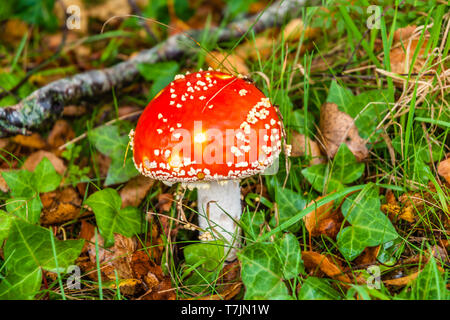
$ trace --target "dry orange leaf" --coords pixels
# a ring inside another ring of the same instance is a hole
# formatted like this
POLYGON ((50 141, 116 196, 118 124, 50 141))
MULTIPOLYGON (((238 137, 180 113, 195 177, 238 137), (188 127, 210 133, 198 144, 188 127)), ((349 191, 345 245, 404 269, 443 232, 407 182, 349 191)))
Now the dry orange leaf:
POLYGON ((75 133, 68 122, 60 119, 56 121, 54 125, 47 138, 47 142, 50 146, 51 147, 55 149, 64 144, 68 141, 73 139, 75 137, 75 133))
MULTIPOLYGON (((305 216, 303 218, 306 228, 311 235, 312 236, 317 236, 321 234, 319 227, 321 222, 331 217, 336 213, 332 210, 334 202, 335 201, 331 201, 319 207, 318 207, 305 216)), ((315 206, 316 202, 324 197, 322 195, 315 200, 309 203, 307 207, 311 206, 315 206)))
POLYGON ((65 172, 66 168, 66 167, 62 159, 59 158, 54 154, 50 152, 42 150, 35 152, 28 157, 25 161, 22 167, 22 169, 27 169, 25 170, 33 171, 45 156, 51 162, 55 169, 57 173, 61 175, 65 172))
POLYGON ((361 161, 367 157, 369 153, 364 139, 360 137, 356 126, 353 119, 347 114, 339 110, 337 105, 333 103, 326 103, 322 105, 320 112, 320 129, 322 141, 328 155, 331 159, 336 154, 339 147, 342 143, 346 143, 358 161, 361 161))
POLYGON ((238 73, 246 76, 249 72, 249 70, 245 63, 244 59, 237 55, 233 53, 229 54, 216 51, 211 51, 205 58, 206 63, 212 68, 215 69, 221 69, 227 71, 231 73, 238 73))
POLYGON ((145 197, 153 185, 154 184, 154 180, 150 178, 146 177, 142 175, 138 175, 140 176, 135 177, 127 182, 124 188, 121 189, 119 193, 122 200, 122 208, 129 206, 133 206, 137 207, 142 201, 145 197))
POLYGON ((350 278, 346 274, 342 272, 342 269, 332 262, 332 260, 325 256, 321 254, 311 251, 303 251, 301 255, 306 269, 313 272, 317 270, 321 271, 331 278, 347 283, 351 283, 350 278))
MULTIPOLYGON (((78 193, 71 186, 60 191, 55 191, 41 194, 41 198, 43 209, 40 219, 41 224, 48 225, 60 223, 75 219, 80 216, 80 210, 82 201, 78 193)), ((86 210, 82 215, 90 214, 86 210)))
POLYGON ((322 155, 321 150, 319 145, 316 141, 311 139, 307 137, 305 139, 305 135, 301 134, 296 131, 292 131, 292 136, 291 143, 292 147, 291 156, 295 157, 302 156, 306 154, 312 157, 311 162, 310 160, 310 165, 320 164, 326 162, 326 158, 322 155))
POLYGON ((255 61, 259 59, 264 60, 268 59, 271 55, 273 51, 274 45, 276 46, 275 39, 266 35, 260 35, 251 40, 245 42, 240 45, 235 49, 236 55, 243 59, 243 60, 247 59, 251 59, 255 61))
POLYGON ((28 136, 22 135, 18 135, 14 137, 10 140, 25 147, 40 149, 46 147, 46 143, 41 137, 38 133, 34 133, 28 136))
POLYGON ((88 251, 91 262, 95 264, 98 258, 101 266, 102 278, 111 280, 115 280, 116 278, 114 270, 116 270, 120 279, 126 279, 135 278, 131 266, 131 258, 137 247, 137 244, 135 238, 128 238, 120 234, 115 233, 114 236, 115 241, 112 247, 105 249, 103 246, 104 241, 100 234, 98 237, 99 255, 96 256, 95 236, 92 237, 88 246, 88 251))
MULTIPOLYGON (((390 54, 391 71, 398 74, 408 74, 413 58, 415 52, 419 43, 420 32, 415 34, 416 26, 412 25, 396 30, 394 34, 394 40, 397 42, 398 46, 391 49, 390 54)), ((423 57, 428 41, 427 39, 424 39, 420 48, 413 67, 413 72, 418 73, 422 68, 425 62, 426 58, 423 57)))
POLYGON ((442 176, 450 185, 450 158, 448 158, 446 159, 441 161, 438 165, 437 170, 439 175, 442 176))
POLYGON ((317 37, 319 35, 320 29, 316 28, 306 27, 306 30, 302 19, 298 18, 295 19, 293 19, 285 26, 284 31, 285 39, 288 41, 294 42, 295 41, 299 41, 301 37, 303 32, 304 32, 304 40, 305 40, 317 37))

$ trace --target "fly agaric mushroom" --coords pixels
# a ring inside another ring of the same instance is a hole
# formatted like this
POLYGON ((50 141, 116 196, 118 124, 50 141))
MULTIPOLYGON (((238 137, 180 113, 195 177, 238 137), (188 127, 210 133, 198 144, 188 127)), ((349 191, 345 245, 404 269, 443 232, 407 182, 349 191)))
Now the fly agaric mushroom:
POLYGON ((209 69, 186 75, 177 75, 169 85, 158 93, 148 105, 139 119, 135 130, 130 132, 131 145, 133 149, 133 159, 136 167, 143 175, 169 183, 181 182, 186 187, 198 189, 198 200, 199 226, 201 230, 200 240, 222 239, 226 246, 230 246, 226 260, 230 261, 236 258, 236 248, 239 244, 239 231, 236 224, 242 213, 239 183, 241 179, 261 173, 267 168, 271 166, 281 151, 281 122, 275 108, 260 90, 245 78, 209 69))

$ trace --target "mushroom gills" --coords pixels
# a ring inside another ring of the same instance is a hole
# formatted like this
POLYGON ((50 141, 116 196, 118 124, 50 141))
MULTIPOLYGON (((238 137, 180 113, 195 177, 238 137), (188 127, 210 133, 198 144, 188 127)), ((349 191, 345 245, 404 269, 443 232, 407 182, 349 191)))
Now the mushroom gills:
POLYGON ((224 241, 224 249, 227 263, 236 259, 236 253, 239 245, 240 231, 237 225, 242 212, 239 180, 230 180, 228 181, 214 181, 208 182, 209 188, 197 188, 198 197, 199 227, 205 232, 209 232, 212 236, 213 240, 219 239, 224 241))

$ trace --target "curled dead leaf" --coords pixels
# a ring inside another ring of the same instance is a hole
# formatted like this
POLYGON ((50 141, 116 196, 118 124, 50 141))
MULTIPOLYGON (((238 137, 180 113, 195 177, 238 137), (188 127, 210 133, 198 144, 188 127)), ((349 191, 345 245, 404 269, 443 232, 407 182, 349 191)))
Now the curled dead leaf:
POLYGON ((347 283, 351 283, 351 281, 347 274, 343 272, 341 267, 337 266, 331 259, 321 254, 311 251, 302 251, 302 258, 304 262, 305 268, 310 272, 314 273, 319 270, 331 278, 347 283))
POLYGON ((25 147, 33 148, 37 149, 41 149, 46 147, 46 143, 38 133, 34 133, 28 136, 22 135, 18 135, 14 136, 11 140, 16 143, 25 147))
MULTIPOLYGON (((398 74, 408 74, 412 62, 414 54, 419 44, 420 32, 416 32, 416 26, 412 25, 404 28, 401 28, 395 31, 394 36, 394 40, 396 43, 390 52, 390 57, 391 71, 398 74)), ((412 69, 413 69, 413 73, 419 73, 425 63, 426 57, 423 57, 428 41, 426 38, 422 43, 412 69)))
POLYGON ((155 180, 147 177, 140 175, 133 178, 126 183, 125 187, 121 189, 119 193, 122 200, 122 208, 129 206, 137 207, 142 201, 145 197, 153 185, 155 180))
POLYGON ((51 148, 56 149, 60 146, 64 144, 68 141, 73 139, 75 137, 75 133, 68 122, 60 119, 56 121, 52 129, 47 138, 47 141, 51 148))
POLYGON ((439 175, 442 176, 450 185, 450 157, 446 159, 441 161, 438 165, 437 170, 439 175))
POLYGON ((320 112, 320 130, 323 145, 327 154, 331 158, 333 158, 341 144, 345 142, 358 161, 362 161, 368 156, 369 152, 366 146, 365 140, 360 137, 356 126, 353 119, 347 114, 339 110, 337 105, 333 103, 326 103, 322 105, 320 112))
POLYGON ((326 158, 322 155, 321 150, 319 144, 315 141, 296 131, 292 131, 292 135, 291 142, 292 147, 291 156, 295 157, 307 155, 311 157, 310 165, 320 164, 322 163, 326 163, 326 158))
POLYGON ((135 278, 131 266, 132 255, 135 251, 137 247, 136 238, 128 238, 120 234, 115 233, 114 236, 115 241, 113 246, 107 249, 103 247, 104 240, 99 234, 98 237, 99 255, 96 256, 95 236, 90 239, 90 243, 88 246, 88 251, 91 262, 95 264, 98 258, 100 263, 102 276, 107 280, 115 280, 116 278, 114 270, 117 271, 119 278, 126 279, 135 278))
POLYGON ((90 213, 86 211, 80 216, 80 212, 82 201, 78 193, 73 187, 69 187, 62 190, 59 190, 42 194, 41 197, 43 208, 40 219, 41 224, 46 225, 56 224, 72 220, 78 217, 80 217, 90 213))
POLYGON ((44 157, 48 159, 51 162, 55 169, 57 173, 61 175, 65 172, 66 168, 66 167, 63 160, 58 157, 54 154, 50 152, 42 150, 40 150, 31 154, 25 161, 21 169, 25 169, 30 171, 34 171, 34 170, 44 157))
POLYGON ((293 19, 285 26, 284 30, 285 38, 288 41, 294 42, 295 41, 299 41, 301 37, 303 32, 304 32, 304 40, 315 38, 319 35, 320 29, 318 28, 305 27, 302 19, 298 18, 294 19, 293 19))
POLYGON ((273 52, 274 45, 276 45, 274 38, 264 35, 260 35, 251 40, 247 41, 240 45, 235 49, 236 55, 244 60, 249 59, 256 61, 259 59, 264 60, 268 59, 273 52))
MULTIPOLYGON (((321 206, 316 208, 305 216, 303 218, 304 223, 306 228, 311 235, 312 236, 316 236, 321 235, 323 231, 327 232, 327 229, 321 231, 321 222, 325 221, 328 223, 331 217, 331 222, 333 221, 332 217, 337 216, 337 212, 333 211, 333 207, 334 201, 331 201, 321 206)), ((315 206, 316 202, 322 198, 322 195, 315 200, 309 203, 307 207, 311 206, 315 206)), ((340 222, 339 225, 340 227, 340 222)))

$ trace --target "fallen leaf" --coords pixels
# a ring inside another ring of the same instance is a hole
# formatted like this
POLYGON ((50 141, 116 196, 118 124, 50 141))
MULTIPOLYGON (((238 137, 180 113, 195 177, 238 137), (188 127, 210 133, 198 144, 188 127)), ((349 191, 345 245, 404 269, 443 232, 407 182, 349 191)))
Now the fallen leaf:
POLYGON ((304 32, 304 40, 315 38, 319 35, 320 29, 318 28, 304 27, 303 20, 299 18, 295 18, 297 19, 293 19, 285 26, 284 31, 285 39, 290 42, 299 41, 301 37, 303 32, 304 32))
MULTIPOLYGON (((127 296, 133 296, 143 291, 143 284, 141 280, 135 279, 122 279, 124 280, 119 280, 119 289, 121 294, 127 296)), ((112 290, 117 289, 117 287, 116 283, 112 283, 110 287, 112 290)))
POLYGON ((160 266, 154 264, 146 252, 142 251, 136 251, 132 258, 131 265, 136 278, 142 280, 146 285, 148 289, 147 292, 139 299, 146 300, 174 300, 176 296, 171 283, 170 278, 164 275, 160 266))
POLYGON ((106 279, 113 280, 117 279, 114 270, 117 270, 118 276, 122 279, 126 279, 135 278, 131 266, 132 255, 136 249, 137 245, 135 238, 128 238, 119 234, 115 233, 114 238, 115 241, 113 246, 107 249, 103 247, 104 240, 99 234, 97 235, 98 239, 98 248, 99 254, 97 257, 96 253, 95 236, 92 237, 88 246, 88 251, 91 262, 96 264, 96 259, 99 259, 102 275, 106 279))
POLYGON ((20 41, 28 29, 27 23, 20 19, 16 18, 8 17, 7 21, 2 22, 2 32, 0 33, 0 37, 5 43, 9 43, 11 45, 16 43, 20 41))
POLYGON ((81 226, 79 236, 80 239, 82 239, 86 240, 83 247, 82 252, 83 253, 87 251, 88 250, 89 242, 95 235, 95 226, 84 219, 82 220, 81 221, 81 226))
POLYGON ((171 194, 165 193, 163 194, 159 194, 158 197, 158 206, 159 208, 161 213, 170 211, 174 201, 173 199, 173 195, 171 194))
MULTIPOLYGON (((394 40, 397 44, 397 46, 391 49, 390 54, 391 71, 398 74, 407 74, 411 65, 415 51, 419 43, 420 36, 420 32, 416 33, 416 26, 412 25, 396 30, 394 34, 394 40)), ((423 58, 428 41, 427 39, 424 39, 420 48, 413 67, 412 70, 413 73, 419 73, 425 63, 427 57, 423 58)))
MULTIPOLYGON (((88 17, 96 18, 104 22, 112 17, 117 16, 122 16, 131 14, 131 8, 127 0, 107 0, 109 1, 98 2, 94 2, 94 5, 87 6, 83 13, 88 17)), ((123 19, 116 19, 117 22, 121 22, 123 19)))
POLYGON ((314 272, 318 269, 328 276, 334 279, 347 283, 351 283, 350 278, 346 274, 342 272, 342 268, 339 267, 334 263, 327 257, 321 254, 311 251, 303 251, 301 255, 304 262, 305 268, 310 272, 314 272))
POLYGON ((41 200, 43 207, 40 219, 41 224, 46 225, 56 224, 72 220, 76 218, 81 217, 90 213, 86 211, 80 216, 80 212, 82 201, 78 193, 71 187, 69 187, 64 189, 41 194, 41 200))
POLYGON ((383 280, 383 281, 385 285, 394 286, 406 286, 408 283, 417 278, 420 272, 421 271, 417 271, 407 276, 393 279, 385 280, 383 280))
POLYGON ((223 69, 231 73, 238 73, 244 75, 249 74, 249 70, 244 61, 241 57, 236 54, 232 53, 231 54, 223 53, 216 51, 211 51, 205 58, 206 63, 212 68, 215 69, 223 69))
MULTIPOLYGON (((321 206, 316 208, 305 216, 303 218, 304 223, 306 228, 311 235, 312 236, 317 236, 321 234, 319 228, 320 223, 325 220, 330 218, 334 215, 336 215, 336 212, 332 210, 333 208, 334 201, 331 201, 321 206)), ((311 206, 315 206, 316 202, 324 196, 320 196, 315 200, 310 202, 307 207, 311 206)))
POLYGON ((324 163, 326 163, 326 158, 322 155, 321 150, 319 144, 315 141, 307 137, 305 140, 305 135, 301 134, 296 131, 292 131, 292 136, 291 143, 292 147, 291 156, 295 157, 302 156, 306 154, 311 157, 310 165, 314 165, 324 163))
POLYGON ((9 192, 9 187, 3 177, 1 173, 11 171, 7 169, 0 169, 0 191, 5 192, 5 193, 9 192))
POLYGON ((367 157, 369 153, 368 149, 367 149, 365 140, 360 137, 356 126, 353 119, 347 114, 339 110, 337 105, 333 103, 326 103, 322 105, 320 112, 320 129, 322 141, 326 152, 330 158, 333 158, 341 144, 344 143, 348 146, 358 161, 361 161, 367 157))
POLYGON ((50 152, 42 150, 40 150, 31 154, 25 161, 21 169, 25 169, 30 171, 34 171, 34 170, 44 157, 48 158, 54 167, 57 173, 61 175, 65 172, 66 168, 66 167, 62 159, 59 158, 54 154, 50 152))
POLYGON ((437 170, 439 175, 442 176, 450 185, 450 157, 446 159, 441 161, 438 165, 437 170))
POLYGON ((135 177, 128 181, 124 187, 120 190, 119 194, 122 200, 122 209, 128 206, 132 206, 136 207, 140 204, 147 194, 153 185, 154 184, 154 180, 150 178, 141 175, 135 177))
POLYGON ((369 266, 375 264, 377 259, 378 253, 380 249, 380 245, 375 247, 368 247, 364 249, 360 256, 359 256, 355 259, 355 263, 360 266, 369 266))
POLYGON ((80 116, 85 114, 86 112, 87 111, 85 106, 67 105, 69 106, 65 106, 63 110, 63 116, 76 117, 80 116))
POLYGON ((57 120, 47 138, 48 143, 53 149, 57 149, 58 147, 75 138, 75 133, 68 122, 64 120, 57 120))
POLYGON ((269 58, 272 55, 274 46, 276 45, 274 38, 270 37, 266 35, 260 35, 251 40, 245 42, 240 45, 235 49, 236 55, 244 60, 249 59, 256 61, 260 59, 265 60, 269 58))
POLYGON ((18 135, 14 136, 11 140, 16 143, 25 147, 40 149, 46 147, 46 143, 38 133, 34 133, 28 136, 22 135, 18 135))

